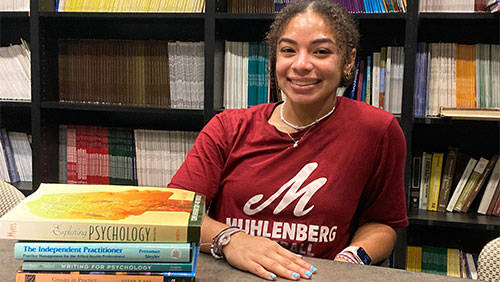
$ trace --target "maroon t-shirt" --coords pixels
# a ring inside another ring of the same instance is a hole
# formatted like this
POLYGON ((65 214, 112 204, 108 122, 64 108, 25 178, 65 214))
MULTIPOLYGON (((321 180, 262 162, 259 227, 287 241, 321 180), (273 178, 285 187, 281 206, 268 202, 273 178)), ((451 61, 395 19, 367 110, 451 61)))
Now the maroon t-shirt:
POLYGON ((294 139, 300 139, 298 148, 294 148, 292 139, 269 124, 268 120, 277 104, 265 104, 239 110, 226 110, 213 118, 201 132, 183 164, 171 181, 169 187, 184 188, 205 194, 208 202, 217 197, 215 210, 216 220, 243 228, 249 234, 271 238, 290 250, 303 255, 331 259, 348 244, 357 226, 367 222, 379 222, 398 228, 407 226, 404 186, 405 139, 397 120, 389 113, 366 104, 338 96, 336 109, 332 115, 315 125, 301 138, 306 130, 292 135, 294 139))

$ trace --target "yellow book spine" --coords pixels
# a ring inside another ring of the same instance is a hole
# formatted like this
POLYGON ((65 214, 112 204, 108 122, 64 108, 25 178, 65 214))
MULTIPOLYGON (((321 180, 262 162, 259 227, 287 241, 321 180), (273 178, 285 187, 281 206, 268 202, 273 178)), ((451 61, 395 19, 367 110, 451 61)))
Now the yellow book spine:
POLYGON ((412 246, 407 246, 406 259, 406 265, 405 269, 409 271, 414 271, 414 260, 413 262, 414 256, 413 257, 414 248, 416 247, 412 246))
POLYGON ((449 248, 447 250, 447 276, 458 277, 460 277, 460 261, 459 256, 460 258, 459 249, 449 248))
POLYGON ((443 164, 444 153, 433 153, 432 160, 431 169, 431 176, 429 190, 428 206, 428 210, 433 211, 437 211, 438 202, 441 179, 442 166, 443 164))
POLYGON ((415 271, 418 272, 422 272, 422 248, 421 246, 417 246, 415 250, 416 255, 415 262, 415 271))

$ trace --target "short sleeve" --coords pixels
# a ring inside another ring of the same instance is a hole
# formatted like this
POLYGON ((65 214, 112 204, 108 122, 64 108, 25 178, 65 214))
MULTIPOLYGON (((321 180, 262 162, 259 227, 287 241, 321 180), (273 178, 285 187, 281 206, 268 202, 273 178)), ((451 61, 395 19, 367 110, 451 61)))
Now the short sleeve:
POLYGON ((177 172, 172 178, 168 186, 174 188, 179 188, 193 191, 204 194, 208 202, 212 201, 217 195, 220 183, 221 176, 226 158, 227 158, 228 138, 229 134, 226 132, 227 128, 224 124, 223 119, 224 112, 213 117, 199 134, 192 148, 188 153, 185 160, 177 172))
POLYGON ((376 159, 372 176, 368 182, 362 196, 358 207, 358 211, 360 215, 359 224, 361 225, 367 222, 377 222, 386 224, 394 228, 402 228, 408 226, 408 221, 406 209, 406 198, 404 188, 404 171, 406 156, 406 143, 404 135, 399 124, 394 117, 385 130, 380 139, 376 159))

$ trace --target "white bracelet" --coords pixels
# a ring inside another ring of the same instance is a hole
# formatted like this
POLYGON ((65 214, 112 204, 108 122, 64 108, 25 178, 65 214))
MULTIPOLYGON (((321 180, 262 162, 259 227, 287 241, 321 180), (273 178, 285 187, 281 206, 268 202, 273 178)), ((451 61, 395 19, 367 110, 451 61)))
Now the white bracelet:
POLYGON ((224 258, 224 256, 222 252, 222 248, 229 243, 232 235, 239 232, 243 232, 244 231, 240 228, 236 226, 232 226, 227 228, 226 228, 221 231, 213 238, 210 251, 211 251, 212 256, 218 259, 224 258))

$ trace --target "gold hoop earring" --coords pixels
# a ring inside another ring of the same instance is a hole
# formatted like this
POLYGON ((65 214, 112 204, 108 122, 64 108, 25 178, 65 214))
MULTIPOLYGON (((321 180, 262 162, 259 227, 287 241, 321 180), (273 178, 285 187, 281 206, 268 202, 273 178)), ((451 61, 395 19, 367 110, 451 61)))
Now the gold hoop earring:
POLYGON ((351 72, 349 71, 350 72, 345 72, 344 75, 344 79, 345 81, 349 81, 351 78, 351 72))

